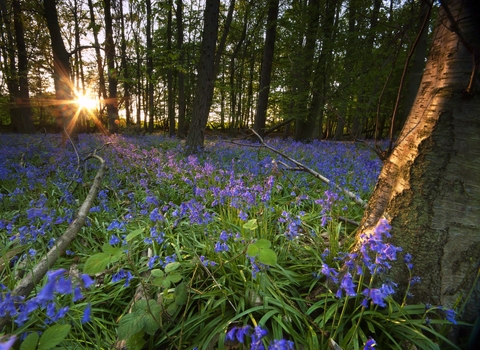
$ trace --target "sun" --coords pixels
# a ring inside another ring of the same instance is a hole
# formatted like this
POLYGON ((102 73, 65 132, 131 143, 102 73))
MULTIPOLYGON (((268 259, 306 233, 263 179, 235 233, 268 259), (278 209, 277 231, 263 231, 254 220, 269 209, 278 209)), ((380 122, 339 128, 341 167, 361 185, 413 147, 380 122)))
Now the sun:
POLYGON ((78 95, 76 99, 76 103, 78 104, 79 108, 79 109, 83 109, 92 110, 97 108, 98 106, 98 100, 87 96, 88 95, 78 95))

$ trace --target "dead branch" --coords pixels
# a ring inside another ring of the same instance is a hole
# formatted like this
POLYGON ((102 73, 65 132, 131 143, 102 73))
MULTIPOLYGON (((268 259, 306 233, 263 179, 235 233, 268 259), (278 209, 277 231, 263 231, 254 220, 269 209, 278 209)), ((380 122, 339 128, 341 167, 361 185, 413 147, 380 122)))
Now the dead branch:
MULTIPOLYGON (((83 226, 93 202, 96 197, 106 170, 106 163, 102 158, 94 154, 89 157, 94 158, 100 162, 100 167, 95 177, 92 185, 86 198, 81 206, 75 219, 69 226, 61 237, 57 241, 56 243, 38 263, 15 287, 11 294, 15 296, 20 296, 27 297, 33 289, 43 278, 47 272, 54 264, 59 257, 64 254, 68 247, 73 241, 80 230, 83 226)), ((10 316, 0 317, 0 330, 8 323, 10 316)))
POLYGON ((300 168, 307 172, 316 178, 329 185, 334 186, 338 190, 339 190, 345 194, 357 204, 366 209, 367 203, 361 199, 358 195, 346 189, 341 187, 312 169, 308 167, 302 163, 292 158, 280 151, 269 145, 265 143, 262 137, 254 130, 250 129, 257 137, 261 143, 264 147, 281 156, 293 163, 299 168, 300 168))

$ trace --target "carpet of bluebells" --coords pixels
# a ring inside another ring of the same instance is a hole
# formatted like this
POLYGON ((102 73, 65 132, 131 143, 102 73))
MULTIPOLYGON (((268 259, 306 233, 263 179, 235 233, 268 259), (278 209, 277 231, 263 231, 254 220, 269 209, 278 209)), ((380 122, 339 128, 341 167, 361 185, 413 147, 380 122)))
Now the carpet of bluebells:
MULTIPOLYGON (((407 296, 395 296, 396 282, 381 277, 390 269, 392 261, 402 260, 410 273, 409 288, 420 282, 415 276, 410 254, 388 243, 390 225, 383 220, 372 234, 359 237, 361 247, 354 252, 356 226, 343 219, 359 221, 364 210, 333 187, 324 184, 253 142, 211 139, 200 156, 184 156, 182 142, 158 135, 137 137, 119 136, 80 135, 78 142, 64 144, 60 135, 0 135, 0 320, 6 321, 0 331, 0 349, 122 349, 325 349, 334 342, 344 349, 400 348, 411 345, 424 349, 452 346, 444 335, 455 318, 454 311, 431 305, 407 305, 407 296), (11 292, 19 282, 55 244, 74 219, 91 186, 99 166, 92 153, 102 157, 107 165, 106 173, 85 224, 72 244, 28 296, 18 296, 11 292)), ((307 144, 268 138, 269 144, 367 200, 374 186, 381 164, 366 146, 351 143, 315 142, 307 144)))

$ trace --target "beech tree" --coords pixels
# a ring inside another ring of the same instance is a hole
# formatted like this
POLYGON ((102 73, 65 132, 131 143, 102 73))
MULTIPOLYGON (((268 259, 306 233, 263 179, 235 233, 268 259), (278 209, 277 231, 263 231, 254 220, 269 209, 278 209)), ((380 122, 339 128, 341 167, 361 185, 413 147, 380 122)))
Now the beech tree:
MULTIPOLYGON (((480 258, 480 187, 478 182, 480 139, 480 96, 476 92, 479 86, 478 72, 480 61, 480 3, 476 0, 442 0, 430 51, 417 96, 406 122, 396 142, 396 146, 386 160, 358 232, 358 237, 371 231, 377 222, 384 216, 392 224, 392 241, 413 256, 414 274, 420 276, 422 283, 415 285, 413 303, 420 302, 452 308, 467 302, 466 307, 457 310, 465 321, 473 321, 479 315, 480 293, 477 277, 480 258)), ((400 263, 395 268, 392 276, 395 282, 408 281, 408 270, 400 263)))

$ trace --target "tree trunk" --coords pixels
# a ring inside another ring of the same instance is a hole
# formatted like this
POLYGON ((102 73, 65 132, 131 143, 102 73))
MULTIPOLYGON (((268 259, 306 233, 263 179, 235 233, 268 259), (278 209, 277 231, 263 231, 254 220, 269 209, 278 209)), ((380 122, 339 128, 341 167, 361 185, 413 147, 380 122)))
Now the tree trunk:
POLYGON ((210 109, 213 93, 215 77, 214 67, 215 57, 215 48, 218 31, 218 21, 220 0, 207 0, 204 15, 204 25, 201 48, 201 54, 198 69, 198 74, 193 105, 192 118, 186 142, 186 154, 192 154, 197 153, 204 145, 204 133, 210 109))
POLYGON ((146 85, 147 89, 148 117, 148 130, 151 134, 154 130, 154 100, 153 77, 153 53, 152 26, 152 17, 151 0, 147 0, 146 2, 147 22, 146 26, 147 58, 147 78, 146 85))
MULTIPOLYGON (((90 26, 92 29, 94 39, 95 53, 97 68, 99 79, 99 85, 98 96, 100 101, 105 101, 107 98, 106 87, 103 69, 103 62, 100 50, 100 46, 98 36, 98 28, 95 21, 95 16, 94 11, 93 4, 92 0, 88 0, 88 4, 90 16, 90 26)), ((99 114, 100 114, 102 110, 102 106, 99 106, 99 114)), ((103 121, 103 116, 99 115, 99 119, 103 121)))
POLYGON ((261 136, 263 136, 266 123, 266 113, 268 104, 268 100, 270 88, 271 75, 273 63, 276 34, 277 20, 279 8, 279 0, 269 0, 266 34, 262 62, 259 91, 254 126, 254 130, 261 136))
MULTIPOLYGON (((474 73, 479 70, 480 38, 480 3, 476 0, 453 1, 442 1, 430 52, 416 99, 393 152, 385 163, 358 232, 358 236, 370 230, 381 217, 391 220, 393 241, 406 252, 411 253, 415 262, 414 274, 421 277, 422 283, 414 286, 412 303, 421 302, 453 308, 458 298, 463 303, 469 292, 473 292, 461 316, 465 321, 473 321, 479 313, 480 297, 479 286, 473 286, 479 266, 480 256, 480 189, 478 178, 480 167, 480 95, 475 94, 474 84, 478 88, 479 82, 474 73), (447 16, 446 5, 453 16, 447 16)), ((404 264, 398 263, 393 270, 393 280, 399 283, 406 283, 408 275, 404 264)))
POLYGON ((119 8, 121 24, 121 54, 122 74, 124 95, 126 124, 128 126, 132 124, 131 107, 131 98, 130 89, 131 85, 130 80, 130 72, 129 65, 127 62, 127 51, 126 53, 127 46, 127 42, 125 34, 125 24, 123 8, 123 0, 120 0, 119 4, 119 8))
MULTIPOLYGON (((174 97, 175 95, 175 91, 173 85, 173 72, 174 74, 173 62, 170 62, 167 73, 167 83, 168 97, 167 106, 169 125, 169 136, 171 137, 175 136, 175 101, 174 97)), ((170 55, 172 48, 172 33, 173 1, 169 0, 168 5, 168 12, 167 35, 167 51, 170 55)))
POLYGON ((24 34, 23 21, 21 11, 20 0, 13 0, 12 4, 14 15, 14 25, 18 55, 18 66, 19 88, 19 99, 20 103, 19 112, 19 116, 21 120, 20 125, 21 127, 19 131, 25 133, 34 133, 34 127, 31 104, 29 94, 29 86, 27 77, 28 75, 28 61, 24 34))
POLYGON ((105 33, 106 31, 105 49, 108 71, 108 86, 109 96, 106 104, 108 117, 108 129, 110 133, 118 133, 118 122, 117 89, 117 80, 115 64, 115 49, 113 37, 113 27, 111 11, 111 0, 104 0, 105 8, 104 7, 105 14, 105 33))
POLYGON ((69 60, 69 55, 65 48, 60 29, 55 0, 44 0, 45 17, 50 35, 53 54, 54 68, 54 82, 56 98, 59 102, 58 106, 55 110, 54 115, 58 125, 65 129, 68 134, 76 138, 74 112, 72 108, 73 93, 72 89, 73 85, 71 81, 71 68, 69 60))
POLYGON ((179 52, 179 64, 181 68, 177 71, 178 77, 178 130, 177 134, 178 138, 185 139, 185 113, 186 109, 185 96, 185 82, 183 70, 182 68, 184 63, 183 40, 184 33, 183 24, 183 4, 182 0, 177 0, 176 12, 177 32, 177 49, 179 52))

